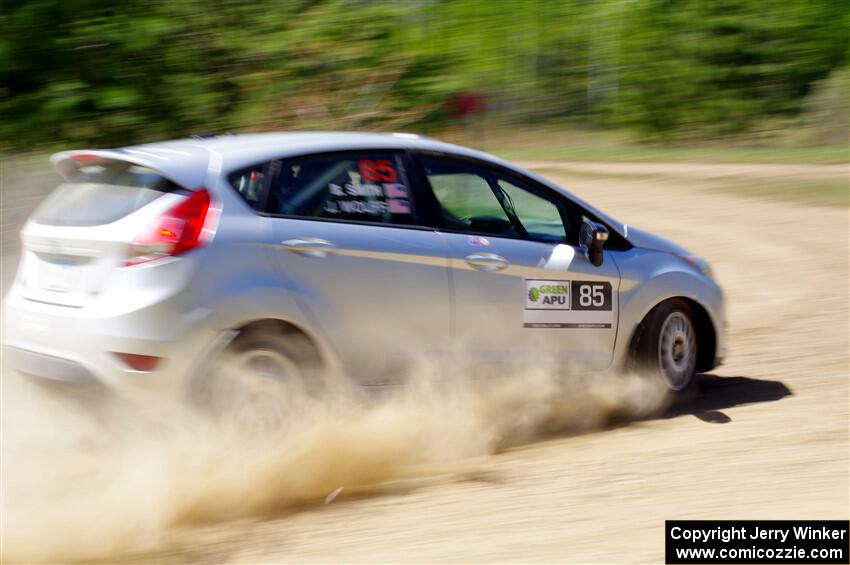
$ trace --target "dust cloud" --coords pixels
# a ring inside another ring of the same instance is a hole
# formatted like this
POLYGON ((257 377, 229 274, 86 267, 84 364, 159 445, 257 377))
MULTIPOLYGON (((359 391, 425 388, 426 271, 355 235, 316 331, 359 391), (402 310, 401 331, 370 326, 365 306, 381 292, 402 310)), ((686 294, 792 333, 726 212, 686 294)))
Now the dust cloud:
POLYGON ((666 400, 660 383, 644 377, 609 373, 591 374, 525 368, 510 378, 470 378, 465 370, 422 363, 403 387, 370 396, 350 386, 336 386, 320 400, 301 398, 281 428, 260 435, 212 421, 189 406, 165 402, 141 406, 83 391, 56 391, 37 385, 4 369, 2 431, 2 557, 4 561, 62 561, 104 558, 167 547, 170 532, 189 525, 272 514, 323 503, 329 496, 343 499, 393 481, 440 474, 457 465, 551 433, 579 432, 604 426, 613 419, 637 419, 661 410, 666 400))

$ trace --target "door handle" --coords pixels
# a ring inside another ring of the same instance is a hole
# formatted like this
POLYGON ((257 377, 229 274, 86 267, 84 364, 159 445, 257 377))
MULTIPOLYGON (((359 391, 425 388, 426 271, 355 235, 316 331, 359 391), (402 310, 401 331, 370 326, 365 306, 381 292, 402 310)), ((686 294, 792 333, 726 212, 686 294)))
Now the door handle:
POLYGON ((491 272, 501 270, 508 267, 509 263, 505 258, 499 255, 491 253, 476 253, 465 256, 465 260, 469 265, 478 270, 491 272))
POLYGON ((289 239, 281 242, 281 246, 289 251, 303 256, 319 258, 325 257, 330 253, 337 249, 333 243, 319 238, 304 237, 289 239))

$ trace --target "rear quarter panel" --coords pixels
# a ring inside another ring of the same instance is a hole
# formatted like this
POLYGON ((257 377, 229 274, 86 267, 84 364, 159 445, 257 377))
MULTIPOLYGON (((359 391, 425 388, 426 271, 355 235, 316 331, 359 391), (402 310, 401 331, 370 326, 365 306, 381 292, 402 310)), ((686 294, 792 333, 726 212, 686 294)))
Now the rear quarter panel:
POLYGON ((303 306, 298 298, 306 289, 289 287, 276 269, 270 247, 274 242, 274 233, 269 219, 255 213, 227 184, 226 178, 211 174, 208 183, 222 208, 216 235, 206 251, 208 255, 199 267, 196 276, 195 291, 202 294, 200 302, 208 305, 209 311, 206 325, 218 335, 258 320, 273 319, 284 321, 297 327, 311 338, 329 363, 336 363, 336 358, 328 346, 328 340, 316 321, 303 306))

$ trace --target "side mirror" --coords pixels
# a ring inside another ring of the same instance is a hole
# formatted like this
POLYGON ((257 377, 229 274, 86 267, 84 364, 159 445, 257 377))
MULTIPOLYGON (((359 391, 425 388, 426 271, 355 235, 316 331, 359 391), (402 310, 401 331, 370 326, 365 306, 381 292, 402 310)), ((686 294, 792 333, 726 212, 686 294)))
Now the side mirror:
POLYGON ((579 236, 579 243, 581 248, 584 249, 586 257, 594 266, 598 267, 602 265, 603 261, 603 248, 608 239, 609 234, 608 230, 604 225, 586 220, 582 224, 579 236))

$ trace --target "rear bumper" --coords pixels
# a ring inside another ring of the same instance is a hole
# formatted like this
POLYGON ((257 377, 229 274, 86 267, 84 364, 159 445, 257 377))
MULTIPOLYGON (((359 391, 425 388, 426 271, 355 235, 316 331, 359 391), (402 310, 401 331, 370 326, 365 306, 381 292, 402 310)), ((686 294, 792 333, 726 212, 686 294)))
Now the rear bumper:
POLYGON ((58 357, 10 346, 6 346, 3 350, 8 363, 13 368, 28 375, 68 382, 75 382, 83 384, 98 382, 97 378, 85 367, 79 363, 58 357))
POLYGON ((215 332, 204 329, 204 315, 184 316, 173 309, 174 304, 158 304, 113 316, 89 317, 77 309, 39 303, 23 298, 13 289, 3 302, 3 316, 4 356, 8 367, 31 376, 83 385, 98 382, 118 393, 133 396, 152 394, 159 396, 178 397, 185 393, 192 370, 215 332), (137 371, 128 366, 116 356, 116 352, 154 356, 162 359, 154 371, 137 371))

